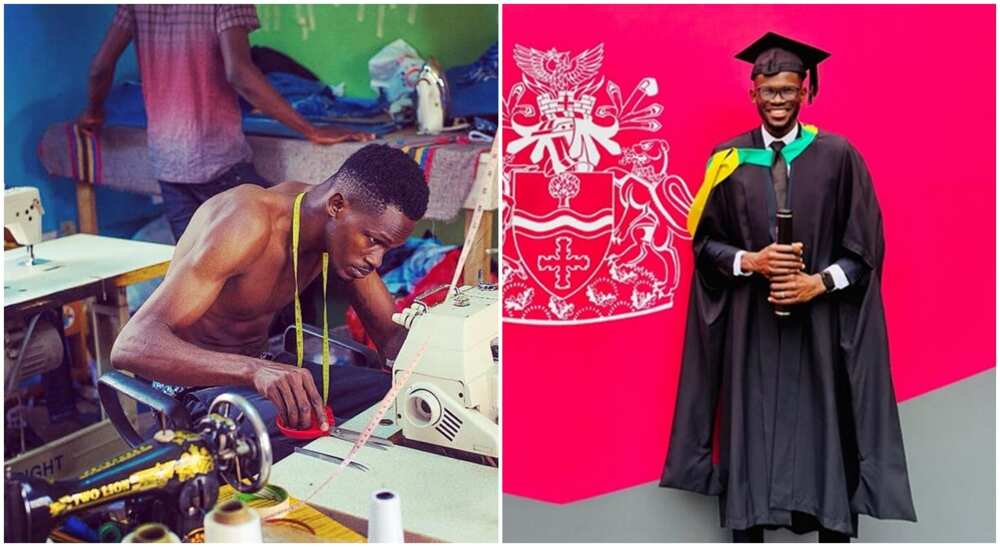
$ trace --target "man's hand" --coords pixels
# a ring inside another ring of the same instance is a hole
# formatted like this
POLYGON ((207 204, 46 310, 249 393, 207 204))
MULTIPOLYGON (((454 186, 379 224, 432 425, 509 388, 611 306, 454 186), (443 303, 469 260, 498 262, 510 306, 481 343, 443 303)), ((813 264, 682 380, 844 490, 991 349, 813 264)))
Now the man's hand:
POLYGON ((253 385, 257 391, 274 403, 279 412, 283 423, 294 429, 305 429, 311 426, 311 416, 314 414, 319 417, 321 430, 329 430, 329 425, 326 421, 325 406, 311 375, 307 370, 289 365, 273 363, 265 363, 253 373, 253 385))
POLYGON ((80 128, 86 132, 91 133, 96 131, 103 125, 105 116, 103 110, 88 108, 77 119, 76 123, 80 128))
POLYGON ((771 292, 768 299, 772 304, 787 305, 805 304, 826 291, 825 287, 819 274, 810 275, 798 270, 796 273, 775 276, 771 278, 771 292))
POLYGON ((748 252, 742 255, 740 267, 745 272, 758 273, 770 279, 779 276, 793 274, 800 271, 805 267, 802 259, 803 245, 800 241, 789 245, 782 245, 774 243, 757 252, 748 252))
POLYGON ((306 133, 308 140, 315 144, 324 145, 329 145, 347 141, 368 142, 375 138, 375 134, 360 132, 356 132, 330 126, 313 126, 311 130, 306 133))

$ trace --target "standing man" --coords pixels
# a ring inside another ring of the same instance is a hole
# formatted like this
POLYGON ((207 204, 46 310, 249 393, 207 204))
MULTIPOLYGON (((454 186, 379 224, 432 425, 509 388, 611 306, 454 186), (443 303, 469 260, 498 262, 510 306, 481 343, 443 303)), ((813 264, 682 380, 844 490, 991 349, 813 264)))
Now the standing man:
POLYGON ((891 375, 881 288, 884 243, 879 205, 863 158, 844 138, 798 122, 800 104, 818 93, 817 65, 829 54, 770 32, 736 57, 753 64, 750 96, 764 123, 716 148, 688 220, 697 267, 692 283, 681 375, 668 454, 660 485, 719 496, 721 525, 732 529, 735 542, 762 542, 764 528, 787 527, 799 533, 818 529, 821 541, 848 541, 858 533, 858 515, 916 521, 891 375), (776 244, 776 210, 791 209, 795 244, 776 244), (791 315, 777 316, 775 306, 786 306, 791 315))
POLYGON ((103 104, 113 82, 115 64, 131 40, 135 40, 147 119, 147 142, 154 175, 160 182, 166 213, 176 240, 180 238, 196 209, 210 197, 241 184, 271 185, 254 170, 251 150, 242 131, 242 119, 238 95, 270 117, 299 132, 315 144, 332 144, 347 140, 370 140, 373 136, 329 127, 316 127, 300 116, 269 83, 251 59, 248 34, 260 26, 253 5, 189 5, 121 5, 90 68, 88 106, 77 122, 85 130, 98 129, 104 120, 103 104))

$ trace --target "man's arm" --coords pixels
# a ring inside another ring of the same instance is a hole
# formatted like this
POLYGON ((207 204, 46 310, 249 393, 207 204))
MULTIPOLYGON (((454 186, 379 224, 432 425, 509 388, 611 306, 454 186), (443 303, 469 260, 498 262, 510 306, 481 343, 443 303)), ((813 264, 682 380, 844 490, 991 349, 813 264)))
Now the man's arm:
POLYGON ((365 328, 366 333, 372 338, 382 355, 388 359, 395 359, 407 335, 407 329, 393 322, 391 318, 395 310, 394 300, 378 274, 374 272, 363 278, 356 280, 347 284, 347 291, 351 304, 365 328))
POLYGON ((373 135, 365 133, 356 133, 336 128, 314 126, 299 114, 270 84, 264 75, 252 61, 247 29, 242 27, 231 27, 220 33, 220 42, 223 55, 227 79, 240 95, 265 114, 277 120, 286 126, 301 133, 316 144, 330 144, 350 140, 366 141, 372 139, 373 135))
MULTIPOLYGON (((78 125, 85 130, 95 130, 103 124, 104 118, 104 110, 103 105, 113 83, 115 69, 117 61, 132 39, 131 32, 125 27, 117 23, 118 15, 115 22, 110 26, 103 42, 90 65, 88 80, 88 105, 77 121, 78 125)), ((119 10, 128 8, 122 5, 119 10)))
POLYGON ((304 369, 239 355, 206 350, 179 337, 175 332, 195 324, 213 304, 228 279, 241 273, 261 254, 268 242, 270 227, 250 210, 227 215, 210 206, 198 208, 191 226, 205 226, 187 252, 174 260, 164 281, 124 327, 112 349, 111 360, 113 367, 130 371, 149 379, 186 386, 231 385, 251 385, 275 404, 284 422, 298 428, 307 427, 313 411, 325 421, 323 402, 309 373, 304 369))

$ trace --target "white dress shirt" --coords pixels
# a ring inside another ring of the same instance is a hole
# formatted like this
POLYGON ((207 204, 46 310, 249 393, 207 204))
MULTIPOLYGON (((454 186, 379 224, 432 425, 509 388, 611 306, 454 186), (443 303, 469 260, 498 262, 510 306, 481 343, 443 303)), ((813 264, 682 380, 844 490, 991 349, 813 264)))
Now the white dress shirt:
MULTIPOLYGON (((796 139, 800 130, 798 123, 796 126, 784 136, 780 138, 775 137, 768 132, 765 126, 761 125, 761 131, 765 148, 770 149, 772 143, 776 141, 784 142, 786 146, 796 139)), ((848 286, 849 282, 842 268, 835 263, 824 270, 829 272, 833 277, 835 284, 834 290, 839 290, 848 286)), ((750 276, 753 272, 743 272, 740 266, 742 257, 747 251, 740 250, 736 253, 733 266, 733 272, 735 276, 750 276)), ((787 167, 790 175, 792 167, 789 163, 787 167)))

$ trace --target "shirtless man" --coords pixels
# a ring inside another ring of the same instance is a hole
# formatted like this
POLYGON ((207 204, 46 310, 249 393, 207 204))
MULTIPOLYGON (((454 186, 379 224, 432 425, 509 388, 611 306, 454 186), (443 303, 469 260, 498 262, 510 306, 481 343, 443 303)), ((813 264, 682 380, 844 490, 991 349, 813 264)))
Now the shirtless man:
MULTIPOLYGON (((352 155, 332 177, 317 186, 290 181, 267 188, 245 184, 211 198, 195 212, 189 228, 179 241, 164 281, 125 326, 112 348, 111 365, 149 379, 182 386, 227 386, 225 390, 246 393, 265 418, 278 414, 293 428, 309 428, 313 412, 320 417, 322 429, 328 428, 318 385, 322 377, 315 371, 258 358, 266 349, 268 329, 276 313, 293 300, 295 289, 291 251, 293 207, 296 196, 303 191, 299 245, 299 287, 303 289, 322 272, 322 252, 329 252, 329 273, 343 280, 351 303, 384 357, 395 359, 407 331, 391 321, 394 301, 376 271, 388 249, 403 244, 426 209, 429 192, 421 169, 403 152, 385 145, 369 144, 352 155)), ((331 367, 330 403, 337 417, 350 417, 381 398, 391 383, 386 373, 359 367, 331 367), (357 391, 368 391, 367 401, 357 401, 357 391), (351 409, 337 408, 345 399, 353 401, 351 409)))

